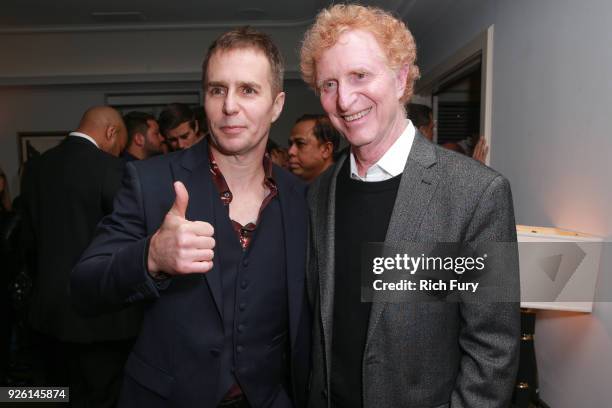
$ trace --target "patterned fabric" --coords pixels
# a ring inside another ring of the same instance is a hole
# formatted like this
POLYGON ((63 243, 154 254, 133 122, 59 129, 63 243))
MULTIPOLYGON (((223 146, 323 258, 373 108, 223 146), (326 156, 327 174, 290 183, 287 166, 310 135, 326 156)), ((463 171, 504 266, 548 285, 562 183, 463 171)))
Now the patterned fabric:
MULTIPOLYGON (((266 195, 260 207, 257 219, 255 223, 251 222, 245 225, 241 225, 238 221, 231 220, 234 229, 240 242, 243 251, 247 249, 251 241, 260 218, 263 211, 273 198, 278 195, 278 191, 277 186, 272 174, 272 162, 267 152, 263 158, 263 166, 265 174, 264 181, 264 185, 267 191, 266 195)), ((215 159, 211 149, 209 149, 209 155, 210 169, 213 181, 219 193, 221 201, 227 208, 233 199, 233 195, 215 159)))

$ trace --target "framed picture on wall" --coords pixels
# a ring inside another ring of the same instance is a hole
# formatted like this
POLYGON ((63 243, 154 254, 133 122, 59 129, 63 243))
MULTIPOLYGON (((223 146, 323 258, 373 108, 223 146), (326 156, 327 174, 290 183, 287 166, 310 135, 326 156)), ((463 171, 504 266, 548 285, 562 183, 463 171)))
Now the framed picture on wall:
POLYGON ((46 151, 57 145, 68 135, 69 131, 52 131, 48 132, 19 132, 18 137, 19 155, 21 164, 25 163, 28 159, 39 156, 46 151))
POLYGON ((182 103, 196 109, 200 108, 202 99, 201 90, 195 90, 191 91, 182 91, 146 92, 109 93, 105 95, 105 104, 114 107, 123 115, 132 111, 139 111, 151 114, 155 117, 159 117, 159 114, 171 103, 182 103))

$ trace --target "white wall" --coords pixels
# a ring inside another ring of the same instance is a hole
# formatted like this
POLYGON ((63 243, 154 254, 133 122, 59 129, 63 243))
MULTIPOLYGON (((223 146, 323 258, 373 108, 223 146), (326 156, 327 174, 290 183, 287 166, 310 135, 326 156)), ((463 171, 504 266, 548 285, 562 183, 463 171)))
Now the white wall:
MULTIPOLYGON (((612 3, 604 0, 575 1, 571 0, 474 0, 453 3, 439 20, 425 31, 416 33, 422 71, 426 72, 489 26, 495 23, 491 166, 508 177, 512 185, 517 223, 535 225, 550 225, 595 234, 612 240, 612 142, 610 120, 612 109, 612 30, 608 27, 612 12, 612 3)), ((596 303, 594 313, 590 315, 545 312, 539 313, 536 340, 542 398, 553 408, 608 407, 612 398, 612 303, 596 303)), ((608 249, 604 255, 598 285, 598 300, 612 301, 612 253, 608 249)))

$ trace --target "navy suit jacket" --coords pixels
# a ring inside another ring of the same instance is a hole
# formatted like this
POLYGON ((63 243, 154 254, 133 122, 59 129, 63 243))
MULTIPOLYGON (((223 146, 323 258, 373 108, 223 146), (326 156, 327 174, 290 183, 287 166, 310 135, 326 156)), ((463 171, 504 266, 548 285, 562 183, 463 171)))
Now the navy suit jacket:
MULTIPOLYGON (((127 363, 120 406, 175 407, 214 407, 220 366, 218 352, 223 343, 222 298, 220 268, 216 266, 208 273, 172 277, 160 283, 151 279, 146 270, 148 241, 161 224, 175 197, 173 181, 182 181, 190 194, 186 216, 188 220, 203 220, 215 225, 213 201, 219 197, 210 174, 207 143, 203 142, 183 151, 143 161, 128 163, 122 189, 117 194, 113 213, 101 221, 95 238, 73 271, 71 283, 74 305, 83 313, 98 313, 135 302, 145 302, 145 314, 141 332, 127 363)), ((288 391, 297 407, 304 406, 309 369, 310 337, 310 314, 305 293, 305 262, 308 219, 304 185, 286 171, 275 166, 273 174, 278 187, 285 237, 285 248, 289 326, 289 368, 288 391)), ((279 402, 269 401, 269 406, 286 406, 279 402)))

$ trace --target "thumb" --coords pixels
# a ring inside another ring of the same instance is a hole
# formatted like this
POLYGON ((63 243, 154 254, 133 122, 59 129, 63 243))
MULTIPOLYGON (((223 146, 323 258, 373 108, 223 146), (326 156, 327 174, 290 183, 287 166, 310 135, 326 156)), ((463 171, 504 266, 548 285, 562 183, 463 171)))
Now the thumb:
POLYGON ((182 182, 176 181, 174 184, 174 188, 176 196, 174 203, 169 212, 184 218, 186 217, 186 212, 188 204, 189 196, 188 192, 186 188, 182 182))

